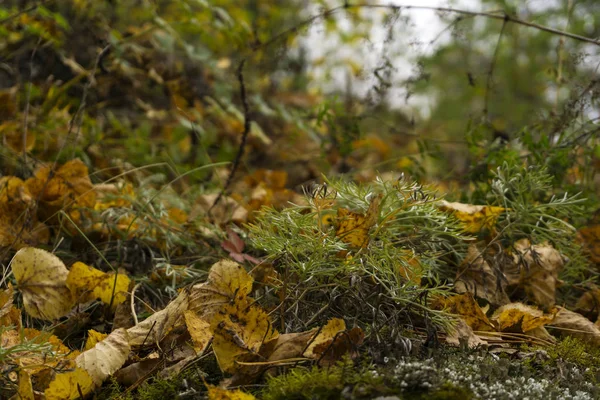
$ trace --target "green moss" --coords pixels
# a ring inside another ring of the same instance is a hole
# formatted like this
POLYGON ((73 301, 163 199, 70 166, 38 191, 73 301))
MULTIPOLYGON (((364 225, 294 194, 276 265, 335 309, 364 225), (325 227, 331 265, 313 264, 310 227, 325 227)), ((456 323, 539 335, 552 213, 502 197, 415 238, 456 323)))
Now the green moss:
POLYGON ((427 398, 433 400, 469 400, 474 398, 473 393, 469 390, 465 388, 456 386, 448 381, 440 386, 437 390, 432 393, 427 395, 427 398))

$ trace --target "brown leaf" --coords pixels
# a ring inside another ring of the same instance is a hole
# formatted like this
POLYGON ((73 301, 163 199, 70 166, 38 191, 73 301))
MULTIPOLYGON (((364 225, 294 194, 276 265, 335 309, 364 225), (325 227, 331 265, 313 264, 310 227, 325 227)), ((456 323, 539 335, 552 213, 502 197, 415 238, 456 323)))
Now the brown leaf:
POLYGON ((561 336, 571 336, 598 347, 600 344, 600 331, 599 327, 584 317, 580 314, 568 310, 562 307, 557 307, 559 310, 552 324, 552 326, 556 328, 561 336))

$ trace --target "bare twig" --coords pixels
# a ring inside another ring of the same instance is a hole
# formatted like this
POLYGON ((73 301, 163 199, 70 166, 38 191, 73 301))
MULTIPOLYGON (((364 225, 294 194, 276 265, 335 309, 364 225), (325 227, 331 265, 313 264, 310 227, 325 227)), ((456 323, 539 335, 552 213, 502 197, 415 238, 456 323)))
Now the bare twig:
POLYGON ((508 22, 508 16, 506 13, 503 21, 494 52, 494 53, 489 69, 487 77, 486 87, 484 99, 484 103, 483 114, 486 120, 488 119, 489 109, 489 101, 490 93, 492 86, 493 75, 497 59, 502 38, 503 35, 508 22))
POLYGON ((220 201, 228 189, 233 179, 241 161, 247 141, 247 138, 251 129, 251 116, 247 96, 246 87, 245 85, 243 71, 246 59, 243 59, 240 63, 237 69, 237 76, 240 88, 240 95, 243 107, 244 125, 241 141, 235 158, 233 162, 232 167, 226 182, 223 188, 208 211, 209 216, 211 211, 220 201))

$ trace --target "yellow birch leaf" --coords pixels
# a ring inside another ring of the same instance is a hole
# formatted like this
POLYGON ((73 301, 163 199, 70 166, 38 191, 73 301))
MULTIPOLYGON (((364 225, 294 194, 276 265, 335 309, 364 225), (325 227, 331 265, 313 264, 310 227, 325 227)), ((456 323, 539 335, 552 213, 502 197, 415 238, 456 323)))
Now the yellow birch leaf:
POLYGON ((470 292, 467 292, 462 294, 452 296, 442 300, 442 302, 449 312, 460 316, 467 324, 470 327, 475 331, 495 331, 494 325, 489 320, 470 292))
POLYGON ((95 345, 105 339, 108 335, 108 334, 101 333, 96 331, 92 329, 88 330, 88 337, 85 344, 84 350, 88 350, 92 349, 95 345))
POLYGON ((220 388, 216 386, 207 384, 208 398, 210 400, 255 400, 256 398, 252 394, 246 393, 238 389, 236 390, 229 390, 220 388))
POLYGON ((128 291, 130 280, 125 274, 121 274, 107 273, 98 270, 81 262, 76 262, 71 268, 66 281, 67 285, 79 302, 84 302, 98 298, 105 304, 112 304, 113 307, 124 302, 128 296, 128 291))
POLYGON ((18 386, 18 390, 17 392, 20 400, 33 400, 35 399, 32 386, 31 377, 27 370, 21 368, 18 375, 19 379, 18 386))
POLYGON ((365 215, 351 211, 342 207, 338 209, 335 223, 336 227, 335 235, 344 242, 355 248, 363 248, 367 246, 369 242, 369 231, 374 226, 377 221, 381 201, 383 197, 380 193, 372 199, 368 210, 365 215))
POLYGON ((501 213, 505 211, 505 208, 501 207, 477 205, 466 204, 441 200, 439 203, 439 208, 443 211, 451 212, 456 218, 462 222, 465 232, 472 233, 478 233, 484 229, 491 231, 495 228, 497 220, 501 213))
POLYGON ((277 331, 273 329, 269 316, 264 310, 255 306, 249 306, 249 302, 243 301, 225 305, 220 311, 215 314, 211 322, 211 327, 214 333, 213 347, 220 369, 225 372, 235 372, 237 368, 236 360, 242 355, 251 354, 257 354, 263 343, 272 340, 279 335, 277 331))
POLYGON ((127 332, 124 328, 120 328, 114 331, 103 340, 99 342, 92 348, 81 353, 75 360, 77 366, 87 372, 97 386, 100 386, 105 379, 123 366, 128 357, 130 350, 129 338, 127 332))
POLYGON ((330 342, 335 338, 337 334, 346 330, 346 326, 344 320, 337 318, 332 318, 320 331, 315 339, 311 343, 308 347, 304 352, 304 356, 311 358, 316 358, 320 357, 320 354, 317 354, 315 350, 317 347, 325 343, 330 342))
POLYGON ((53 254, 44 250, 30 247, 26 247, 18 251, 10 262, 18 287, 22 294, 25 311, 33 317, 48 320, 57 319, 67 314, 74 305, 73 297, 66 283, 68 272, 63 262, 53 254))
POLYGON ((521 332, 525 333, 534 329, 545 325, 551 323, 554 319, 558 309, 554 309, 552 313, 547 314, 535 307, 519 303, 511 303, 498 308, 491 317, 492 321, 497 321, 499 331, 521 332))
POLYGON ((186 310, 184 314, 186 325, 192 339, 196 353, 198 354, 202 354, 209 344, 213 337, 213 335, 210 324, 198 316, 194 311, 186 310))
POLYGON ((46 400, 63 400, 76 399, 80 398, 80 392, 84 395, 91 393, 94 388, 94 384, 89 374, 84 370, 80 368, 76 368, 75 370, 68 372, 58 373, 47 389, 45 391, 46 400))

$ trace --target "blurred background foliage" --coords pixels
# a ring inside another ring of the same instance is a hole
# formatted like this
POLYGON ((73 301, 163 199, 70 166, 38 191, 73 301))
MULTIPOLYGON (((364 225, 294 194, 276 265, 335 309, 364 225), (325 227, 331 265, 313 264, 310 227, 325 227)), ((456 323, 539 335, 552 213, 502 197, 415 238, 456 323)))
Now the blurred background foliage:
MULTIPOLYGON (((358 180, 371 180, 378 172, 407 173, 416 178, 438 181, 442 189, 465 201, 483 201, 494 170, 505 162, 544 165, 554 177, 554 187, 583 192, 590 201, 596 198, 600 148, 598 141, 598 46, 503 20, 438 10, 417 10, 377 7, 378 2, 366 2, 361 7, 335 0, 277 2, 200 0, 142 1, 5 1, 0 9, 0 97, 1 166, 3 173, 28 177, 38 163, 80 157, 96 171, 95 180, 102 181, 137 167, 159 163, 166 178, 170 180, 207 163, 232 160, 239 146, 244 119, 237 67, 245 59, 244 81, 252 124, 239 178, 261 168, 287 171, 287 188, 297 188, 324 175, 346 174, 358 180), (414 12, 435 13, 443 23, 439 36, 426 42, 411 21, 414 12)), ((592 38, 600 37, 600 5, 594 1, 527 2, 482 0, 481 9, 592 38)), ((178 183, 222 186, 227 173, 192 172, 178 183)))

